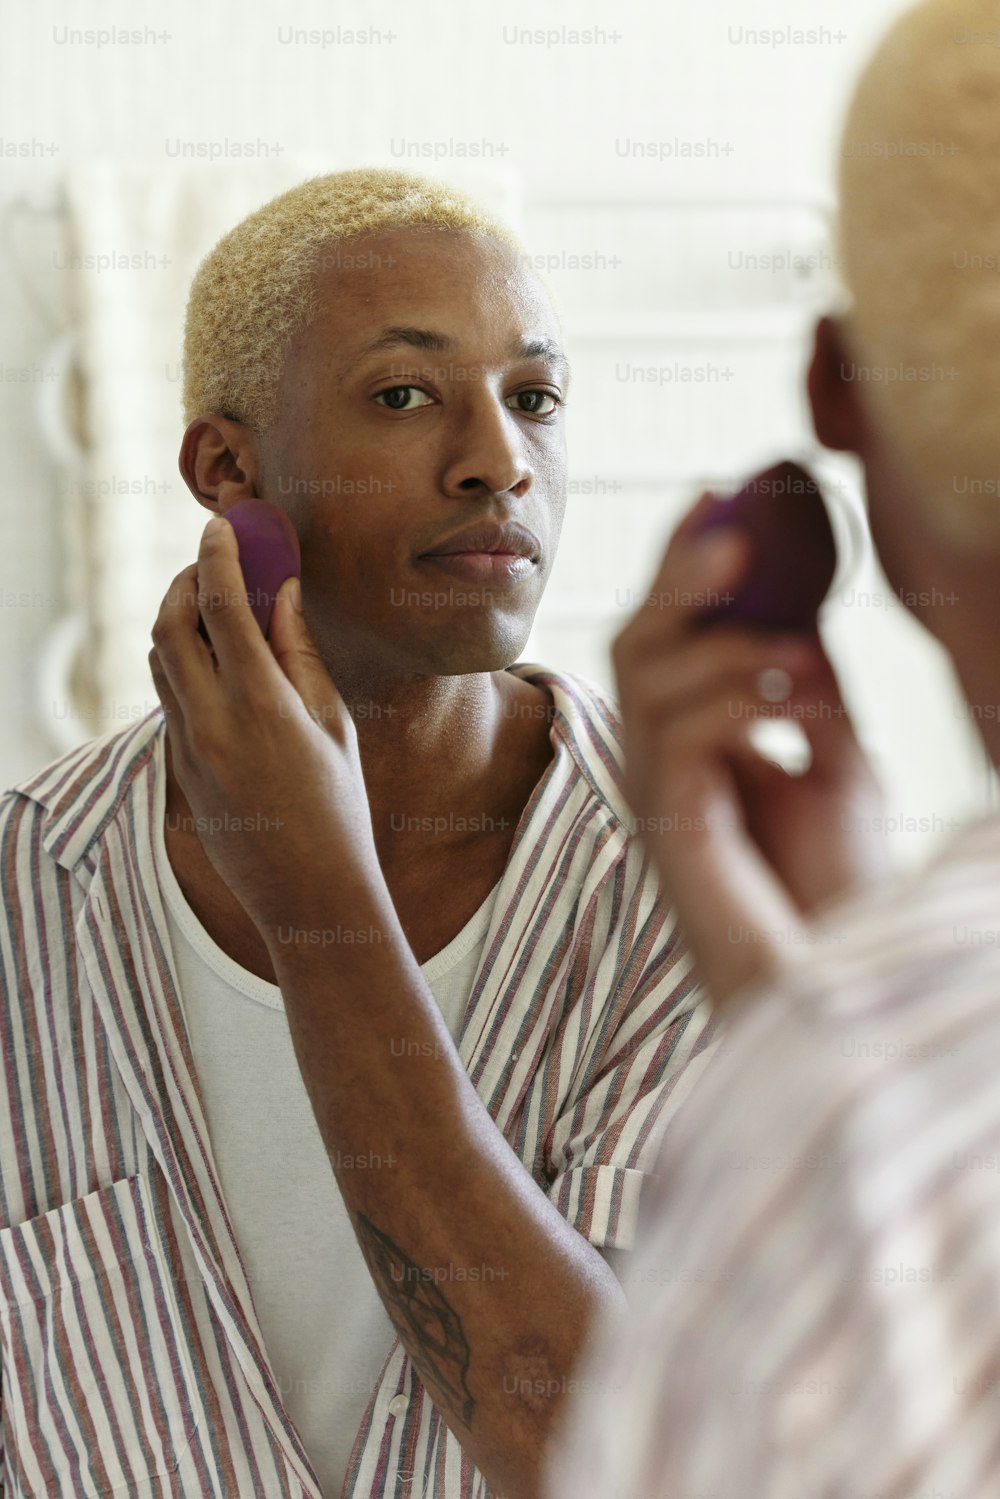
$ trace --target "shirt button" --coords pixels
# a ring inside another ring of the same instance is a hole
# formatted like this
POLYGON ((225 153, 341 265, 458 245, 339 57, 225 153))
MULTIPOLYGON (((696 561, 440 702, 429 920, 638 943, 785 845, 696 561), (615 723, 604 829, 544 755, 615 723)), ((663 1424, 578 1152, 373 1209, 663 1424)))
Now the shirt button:
POLYGON ((398 1394, 389 1402, 388 1407, 389 1414, 395 1417, 399 1416, 405 1413, 408 1407, 409 1401, 407 1396, 403 1394, 398 1394))

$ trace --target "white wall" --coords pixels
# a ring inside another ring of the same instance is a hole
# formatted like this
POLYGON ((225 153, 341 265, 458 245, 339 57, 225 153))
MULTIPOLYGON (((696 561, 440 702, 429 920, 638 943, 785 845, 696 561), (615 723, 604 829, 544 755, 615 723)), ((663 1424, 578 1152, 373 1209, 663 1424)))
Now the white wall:
MULTIPOLYGON (((548 277, 564 312, 576 383, 569 411, 573 482, 560 560, 526 655, 611 684, 606 643, 650 578, 666 537, 700 479, 725 478, 811 438, 800 386, 809 330, 827 287, 816 206, 830 199, 834 134, 849 79, 899 0, 844 0, 836 9, 807 0, 717 0, 703 8, 630 0, 616 6, 422 3, 261 4, 83 4, 52 0, 6 16, 0 66, 0 137, 3 141, 0 436, 9 467, 0 511, 0 782, 7 785, 54 756, 56 741, 38 678, 41 647, 65 609, 73 543, 36 421, 37 402, 53 397, 51 340, 72 324, 67 278, 54 272, 52 253, 60 232, 50 191, 64 173, 96 157, 142 164, 150 174, 176 172, 178 143, 259 142, 261 158, 311 157, 327 170, 366 163, 413 166, 443 174, 481 162, 517 175, 525 190, 524 232, 533 251, 558 259, 591 255, 591 269, 553 269, 548 277), (739 257, 797 247, 816 252, 817 272, 746 272, 739 257), (141 42, 74 40, 74 32, 120 27, 143 34, 141 42), (667 378, 668 372, 697 367, 721 372, 698 387, 667 378), (634 378, 647 368, 667 372, 661 385, 634 378), (813 29, 811 44, 788 32, 813 29)), ((984 759, 960 713, 950 672, 937 649, 900 608, 869 560, 849 582, 869 603, 846 591, 827 608, 826 635, 860 725, 885 780, 891 813, 929 822, 892 840, 899 862, 915 860, 991 794, 984 759)), ((192 500, 192 537, 201 526, 192 500)))

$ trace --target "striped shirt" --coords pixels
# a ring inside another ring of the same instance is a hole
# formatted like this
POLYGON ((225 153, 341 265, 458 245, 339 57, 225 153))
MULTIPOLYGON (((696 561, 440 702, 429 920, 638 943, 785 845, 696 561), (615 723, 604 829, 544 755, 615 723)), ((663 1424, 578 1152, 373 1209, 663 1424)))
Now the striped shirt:
POLYGON ((580 1369, 588 1389, 552 1451, 547 1495, 557 1499, 984 1499, 1000 1490, 1000 815, 967 825, 926 867, 863 899, 828 907, 812 929, 808 960, 773 988, 749 986, 725 1041, 691 1103, 665 1139, 661 1170, 672 1182, 670 1210, 644 1229, 625 1278, 630 1311, 619 1327, 602 1324, 580 1369))
MULTIPOLYGON (((158 738, 166 724, 160 711, 75 749, 0 797, 2 1004, 0 1013, 0 1325, 3 1496, 139 1494, 316 1499, 321 1489, 286 1408, 262 1339, 243 1259, 225 1206, 185 1027, 165 914, 158 890, 138 877, 152 862, 158 738)), ((622 790, 620 728, 612 702, 583 680, 520 662, 512 671, 552 693, 552 757, 518 824, 457 1042, 462 1063, 495 1123, 530 1175, 570 1223, 595 1247, 631 1248, 641 1194, 668 1123, 716 1051, 716 1036, 687 951, 639 841, 632 835, 622 790)), ((493 1491, 439 1415, 397 1338, 367 1404, 341 1495, 489 1499, 493 1491)))

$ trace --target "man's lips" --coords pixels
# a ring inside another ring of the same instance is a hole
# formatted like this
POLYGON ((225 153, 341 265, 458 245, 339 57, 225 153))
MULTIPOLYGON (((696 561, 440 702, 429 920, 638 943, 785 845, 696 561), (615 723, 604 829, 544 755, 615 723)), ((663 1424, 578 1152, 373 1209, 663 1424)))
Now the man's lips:
POLYGON ((538 538, 525 527, 513 522, 497 523, 481 522, 445 538, 419 555, 419 561, 431 557, 463 555, 485 555, 517 557, 536 562, 540 555, 541 547, 538 538))
POLYGON ((475 556, 527 556, 524 553, 496 548, 484 548, 480 546, 469 546, 430 553, 421 554, 422 557, 475 556))
POLYGON ((427 565, 468 582, 502 587, 525 580, 536 568, 541 552, 541 544, 533 532, 518 523, 481 521, 443 539, 432 549, 422 553, 416 559, 419 564, 427 565))
POLYGON ((499 583, 516 582, 526 578, 534 571, 537 565, 530 557, 511 552, 490 552, 479 550, 467 550, 454 552, 429 554, 419 557, 417 561, 474 583, 499 583))

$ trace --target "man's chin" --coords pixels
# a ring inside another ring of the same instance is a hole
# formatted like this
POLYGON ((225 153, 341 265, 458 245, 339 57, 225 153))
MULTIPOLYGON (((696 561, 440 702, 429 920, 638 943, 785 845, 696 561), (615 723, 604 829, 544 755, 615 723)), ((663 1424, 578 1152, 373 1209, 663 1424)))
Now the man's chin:
POLYGON ((410 650, 411 661, 415 656, 421 657, 421 665, 414 664, 416 669, 430 675, 446 676, 491 673, 504 670, 521 659, 530 634, 531 623, 520 620, 515 625, 513 621, 504 621, 504 627, 491 632, 487 638, 468 635, 463 638, 457 631, 450 638, 422 642, 423 649, 410 650))
POLYGON ((453 609, 447 613, 416 612, 404 620, 383 618, 359 628, 356 622, 309 621, 321 658, 334 681, 401 678, 421 676, 452 676, 501 672, 522 658, 533 624, 534 613, 502 614, 496 611, 462 611, 453 609))

